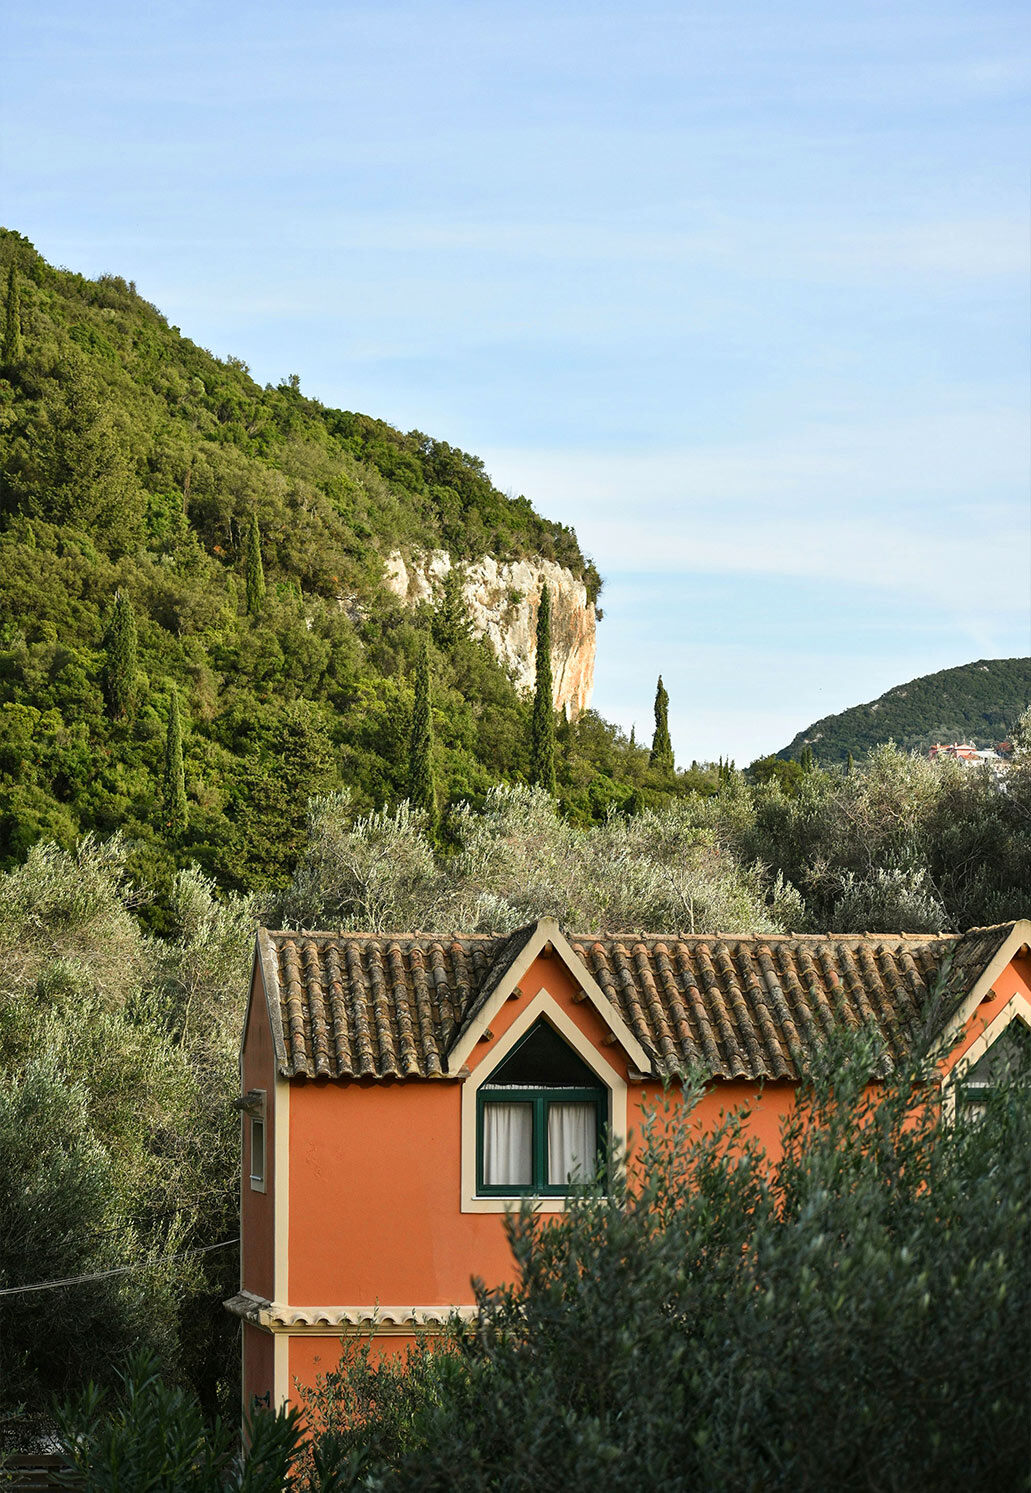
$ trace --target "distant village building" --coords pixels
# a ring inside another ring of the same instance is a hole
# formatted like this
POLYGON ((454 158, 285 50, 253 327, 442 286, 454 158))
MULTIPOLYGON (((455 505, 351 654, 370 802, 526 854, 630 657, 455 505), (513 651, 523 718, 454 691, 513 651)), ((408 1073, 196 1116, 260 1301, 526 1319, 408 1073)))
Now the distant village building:
POLYGON ((996 744, 995 748, 980 749, 971 743, 935 744, 930 747, 928 754, 931 760, 947 757, 969 764, 987 762, 996 765, 1007 763, 1012 756, 1013 747, 1011 742, 1007 741, 996 744))
POLYGON ((439 1330, 452 1311, 473 1316, 472 1276, 499 1283, 513 1274, 502 1215, 529 1194, 544 1213, 564 1210, 570 1181, 593 1171, 607 1136, 633 1151, 642 1113, 685 1068, 702 1072, 711 1083, 695 1114, 714 1125, 721 1110, 749 1104, 748 1128, 774 1153, 806 1068, 834 1028, 872 1026, 883 1040, 883 1074, 929 1037, 938 1058, 944 1103, 972 1102, 1031 1037, 1031 920, 957 935, 568 935, 546 917, 509 936, 259 931, 241 1053, 242 1096, 241 1289, 226 1305, 242 1322, 244 1403, 283 1404, 339 1360, 341 1335, 369 1334, 378 1352, 398 1352, 421 1332, 439 1330))

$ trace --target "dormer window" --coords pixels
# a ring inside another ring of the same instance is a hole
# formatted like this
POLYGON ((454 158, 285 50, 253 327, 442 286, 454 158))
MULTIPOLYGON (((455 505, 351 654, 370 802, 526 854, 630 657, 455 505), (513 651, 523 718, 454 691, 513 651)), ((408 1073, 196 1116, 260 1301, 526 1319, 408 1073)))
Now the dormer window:
POLYGON ((544 1018, 540 1018, 477 1090, 477 1191, 480 1196, 565 1196, 571 1184, 591 1180, 597 1169, 606 1131, 608 1089, 544 1018))

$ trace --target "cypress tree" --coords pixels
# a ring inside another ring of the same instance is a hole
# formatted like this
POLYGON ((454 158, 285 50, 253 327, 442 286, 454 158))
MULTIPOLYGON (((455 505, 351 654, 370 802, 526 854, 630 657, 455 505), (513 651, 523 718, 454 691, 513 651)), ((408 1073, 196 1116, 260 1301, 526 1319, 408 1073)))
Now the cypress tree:
POLYGON ((5 367, 13 368, 21 361, 23 354, 23 347, 20 312, 20 296, 16 269, 13 262, 9 269, 7 288, 3 345, 3 362, 5 367))
POLYGON ((549 590, 545 585, 541 592, 537 618, 535 691, 532 722, 530 781, 553 795, 557 792, 555 765, 555 727, 551 662, 551 607, 549 590))
POLYGON ((809 774, 815 770, 815 757, 811 746, 806 745, 800 754, 799 759, 799 764, 803 773, 809 774))
POLYGON ((655 728, 649 761, 649 765, 664 773, 670 774, 674 773, 674 758, 668 725, 668 708, 669 698, 660 674, 658 680, 654 708, 655 728))
POLYGON ((132 603, 120 591, 116 597, 113 611, 104 641, 106 657, 103 669, 102 685, 111 718, 119 719, 130 713, 135 702, 137 662, 137 632, 132 603))
POLYGON ((846 775, 852 775, 854 771, 854 759, 853 754, 850 750, 847 754, 846 768, 845 769, 846 775))
POLYGON ((427 815, 431 831, 435 829, 437 821, 437 806, 431 759, 432 747, 431 692, 430 676, 429 637, 424 637, 418 661, 415 679, 415 692, 409 760, 409 800, 413 806, 423 810, 427 815))
POLYGON ((172 685, 169 690, 169 705, 166 734, 166 744, 162 799, 165 827, 174 835, 179 835, 187 828, 188 811, 185 787, 181 715, 177 689, 172 685))
POLYGON ((459 641, 471 636, 471 627, 464 595, 464 572, 460 566, 455 565, 445 574, 441 583, 439 596, 432 620, 433 641, 443 650, 452 650, 459 641))
POLYGON ((248 537, 246 561, 246 600, 247 614, 254 616, 260 611, 266 589, 262 558, 260 536, 256 514, 252 514, 248 537))

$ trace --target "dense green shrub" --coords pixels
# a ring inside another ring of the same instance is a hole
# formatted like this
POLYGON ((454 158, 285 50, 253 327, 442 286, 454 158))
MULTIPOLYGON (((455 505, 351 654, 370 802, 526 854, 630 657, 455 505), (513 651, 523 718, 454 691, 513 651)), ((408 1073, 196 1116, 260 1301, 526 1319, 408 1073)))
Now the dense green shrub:
POLYGON ((456 1327, 441 1349, 375 1365, 353 1347, 310 1397, 309 1415, 334 1432, 333 1455, 355 1489, 456 1490, 555 1488, 578 1490, 825 1490, 1026 1488, 1031 1381, 1031 1242, 1026 1176, 1031 1130, 1027 1078, 995 1093, 982 1120, 944 1123, 927 1100, 924 1072, 905 1073, 872 1097, 863 1094, 873 1049, 861 1042, 837 1053, 803 1091, 780 1157, 767 1157, 732 1114, 710 1135, 695 1130, 688 1105, 652 1116, 634 1186, 590 1190, 557 1219, 534 1214, 529 1204, 508 1225, 518 1277, 513 1287, 478 1290, 481 1318, 473 1328, 456 1327))
POLYGON ((290 1468, 297 1444, 297 1414, 281 1411, 272 1414, 258 1411, 248 1419, 246 1452, 240 1453, 237 1425, 218 1419, 206 1421, 197 1402, 189 1393, 164 1381, 158 1362, 137 1351, 117 1379, 116 1394, 105 1393, 91 1383, 78 1398, 65 1404, 58 1413, 58 1441, 72 1486, 86 1493, 280 1493, 291 1484, 290 1468))
POLYGON ((246 898, 216 899, 213 886, 195 870, 179 873, 169 889, 167 937, 146 937, 135 914, 144 891, 127 876, 123 846, 85 841, 74 855, 52 846, 33 846, 24 865, 0 877, 0 955, 5 971, 4 999, 0 1005, 0 1290, 0 1419, 40 1416, 54 1391, 76 1389, 89 1377, 107 1383, 134 1342, 157 1352, 171 1380, 192 1382, 208 1410, 229 1397, 236 1370, 232 1333, 220 1304, 236 1279, 238 1117, 233 1113, 240 992, 244 991, 254 910, 246 898), (82 1276, 98 1278, 40 1291, 22 1289, 82 1276), (226 1240, 230 1248, 197 1254, 226 1240))

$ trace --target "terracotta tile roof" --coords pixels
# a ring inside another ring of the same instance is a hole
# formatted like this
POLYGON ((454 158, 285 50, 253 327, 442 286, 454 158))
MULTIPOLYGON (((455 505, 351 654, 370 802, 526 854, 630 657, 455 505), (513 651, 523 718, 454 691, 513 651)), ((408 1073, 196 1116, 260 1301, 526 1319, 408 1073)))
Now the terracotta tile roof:
MULTIPOLYGON (((881 1035, 889 1065, 914 1045, 937 1035, 1016 926, 1012 923, 959 935, 705 935, 612 933, 568 936, 573 951, 663 1076, 698 1066, 710 1077, 795 1080, 833 1027, 873 1025, 881 1035)), ((284 931, 258 934, 275 1029, 276 996, 282 1030, 274 1031, 279 1069, 285 1077, 436 1079, 448 1077, 448 1051, 490 996, 536 929, 536 924, 511 935, 370 934, 284 931)))

